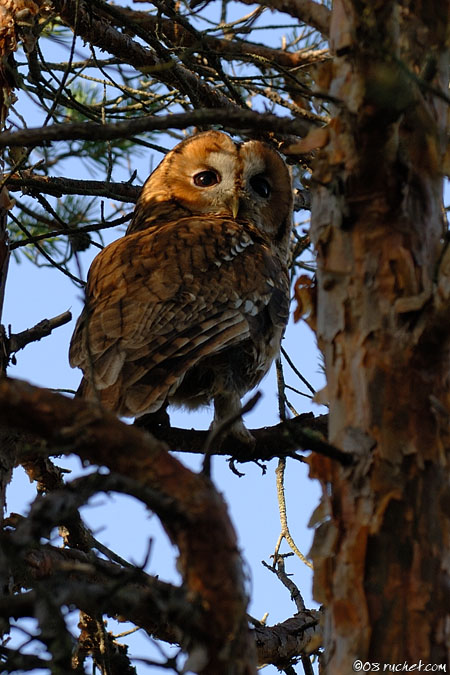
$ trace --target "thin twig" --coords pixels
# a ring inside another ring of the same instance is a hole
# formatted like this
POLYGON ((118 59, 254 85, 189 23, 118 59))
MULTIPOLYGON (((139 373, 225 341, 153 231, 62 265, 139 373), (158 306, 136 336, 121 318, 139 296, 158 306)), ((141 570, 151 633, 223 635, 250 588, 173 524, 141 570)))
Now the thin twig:
POLYGON ((273 566, 268 565, 265 561, 261 561, 263 565, 272 572, 275 573, 278 578, 289 591, 291 598, 295 604, 298 612, 303 612, 306 608, 303 598, 297 586, 289 577, 285 570, 284 559, 294 554, 292 552, 287 554, 274 556, 274 561, 273 566))
POLYGON ((316 391, 304 376, 303 376, 295 365, 290 358, 286 351, 282 346, 281 348, 281 352, 282 354, 286 359, 289 365, 295 373, 299 378, 311 392, 314 396, 316 392, 316 391))
MULTIPOLYGON (((305 564, 312 568, 312 565, 299 550, 295 543, 288 527, 286 505, 284 487, 284 478, 286 467, 286 457, 280 457, 275 471, 276 475, 276 484, 278 504, 281 524, 281 531, 275 548, 274 557, 274 565, 278 565, 280 558, 279 549, 284 538, 291 548, 305 564)), ((283 370, 281 359, 279 357, 276 361, 279 409, 280 419, 286 424, 286 407, 285 386, 283 370)), ((282 563, 282 569, 284 572, 284 566, 282 563)))
MULTIPOLYGON (((85 287, 85 282, 68 271, 64 266, 60 264, 51 257, 39 243, 35 243, 36 247, 44 258, 49 262, 52 267, 56 267, 78 285, 81 287, 85 287)), ((32 236, 25 226, 24 227, 16 217, 11 213, 10 215, 12 219, 16 224, 29 239, 32 239, 32 236)))
POLYGON ((55 230, 49 232, 41 235, 30 235, 25 239, 11 243, 10 248, 12 250, 31 244, 63 235, 69 235, 102 231, 102 230, 119 226, 128 222, 132 217, 132 212, 115 220, 110 222, 106 222, 74 228, 70 228, 55 230))
POLYGON ((302 562, 312 569, 313 565, 298 548, 291 534, 288 526, 284 484, 284 477, 286 465, 286 460, 282 457, 279 461, 276 471, 277 494, 281 526, 281 533, 293 552, 297 555, 302 562))

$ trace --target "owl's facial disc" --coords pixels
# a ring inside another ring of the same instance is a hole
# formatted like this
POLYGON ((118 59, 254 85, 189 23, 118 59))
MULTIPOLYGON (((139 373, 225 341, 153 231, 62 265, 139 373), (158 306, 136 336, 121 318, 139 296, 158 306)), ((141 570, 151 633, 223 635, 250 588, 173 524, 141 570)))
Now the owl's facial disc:
POLYGON ((232 139, 222 132, 212 131, 198 134, 181 143, 171 151, 145 184, 140 204, 174 203, 175 210, 178 205, 191 214, 218 216, 249 221, 277 242, 287 242, 291 226, 292 192, 289 172, 283 160, 277 152, 260 141, 248 141, 244 143, 234 143, 232 139))

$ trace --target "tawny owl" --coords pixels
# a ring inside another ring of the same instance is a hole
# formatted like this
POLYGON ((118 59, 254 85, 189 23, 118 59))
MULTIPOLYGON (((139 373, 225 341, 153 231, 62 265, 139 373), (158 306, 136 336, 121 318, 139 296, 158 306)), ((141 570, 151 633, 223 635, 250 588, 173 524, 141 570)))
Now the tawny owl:
MULTIPOLYGON (((93 261, 88 278, 85 307, 76 326, 70 348, 70 363, 83 369, 82 393, 101 402, 120 415, 138 417, 173 403, 195 408, 214 400, 215 423, 235 415, 240 409, 240 398, 259 383, 279 350, 281 338, 288 318, 289 292, 287 261, 292 219, 292 192, 289 171, 277 152, 261 142, 234 143, 224 132, 210 131, 190 137, 171 150, 145 183, 126 235, 106 247, 93 261)), ((240 420, 231 427, 231 433, 248 442, 248 433, 240 420)))

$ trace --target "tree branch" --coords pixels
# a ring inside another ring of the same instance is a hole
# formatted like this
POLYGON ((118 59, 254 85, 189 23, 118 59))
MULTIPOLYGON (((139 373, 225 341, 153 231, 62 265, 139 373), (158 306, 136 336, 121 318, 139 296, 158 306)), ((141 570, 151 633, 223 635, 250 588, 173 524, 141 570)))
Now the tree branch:
MULTIPOLYGON (((40 588, 50 587, 55 600, 59 605, 76 606, 89 614, 104 613, 120 621, 129 621, 142 628, 150 635, 172 644, 180 644, 186 635, 195 637, 203 629, 201 604, 198 599, 182 589, 150 576, 138 569, 124 569, 114 564, 77 550, 61 549, 46 545, 29 549, 25 555, 19 552, 25 544, 23 540, 20 547, 15 543, 22 562, 14 568, 14 584, 32 589, 23 594, 0 598, 0 617, 33 617, 40 588), (71 583, 67 583, 67 574, 71 576, 71 583)), ((256 643, 258 665, 270 664, 279 665, 306 652, 312 641, 321 644, 320 612, 313 610, 305 610, 274 626, 257 625, 251 633, 256 643)), ((2 544, 10 550, 15 533, 2 536, 2 544)))
POLYGON ((13 649, 8 648, 5 646, 0 646, 0 656, 3 657, 1 661, 4 673, 22 672, 41 670, 48 671, 49 661, 32 654, 25 654, 13 649))
POLYGON ((154 52, 133 41, 129 36, 114 29, 109 21, 96 19, 93 8, 84 0, 54 0, 53 5, 63 21, 78 35, 88 43, 110 53, 139 70, 162 82, 168 86, 177 88, 190 98, 193 104, 198 106, 202 105, 214 108, 229 108, 234 105, 231 101, 216 89, 208 85, 199 77, 190 70, 181 65, 169 54, 167 60, 162 59, 154 52))
POLYGON ((24 554, 25 543, 13 533, 2 537, 2 544, 10 551, 15 545, 17 553, 17 564, 14 569, 14 584, 30 590, 24 595, 0 597, 0 616, 7 617, 34 616, 35 600, 40 588, 50 587, 55 600, 61 605, 74 605, 86 613, 94 615, 100 612, 122 621, 129 621, 142 628, 152 635, 169 643, 181 643, 184 635, 195 636, 202 628, 202 612, 199 598, 171 584, 165 583, 135 567, 128 569, 98 558, 94 554, 66 548, 62 549, 47 545, 28 547, 24 554), (70 583, 66 582, 70 574, 70 583))
MULTIPOLYGON (((188 592, 200 597, 203 609, 202 618, 202 631, 190 645, 190 649, 202 653, 204 665, 198 671, 200 675, 229 673, 232 663, 237 675, 254 671, 254 648, 246 624, 246 612, 247 599, 243 586, 242 565, 235 534, 222 499, 206 477, 192 473, 167 451, 167 446, 147 433, 123 423, 112 414, 104 411, 98 406, 80 399, 72 400, 17 380, 6 379, 0 380, 0 423, 4 428, 24 431, 44 440, 66 454, 74 450, 83 459, 108 468, 158 492, 172 501, 176 510, 183 514, 182 520, 171 514, 157 512, 166 531, 179 550, 178 564, 188 592)), ((30 455, 37 454, 34 447, 30 455)))
POLYGON ((31 147, 44 145, 51 141, 72 140, 112 140, 150 131, 172 129, 184 129, 191 126, 198 126, 216 124, 221 124, 225 129, 239 130, 245 133, 255 133, 255 129, 262 131, 269 131, 279 134, 291 134, 304 137, 313 125, 317 125, 317 121, 287 117, 241 109, 204 109, 162 116, 147 115, 127 121, 103 125, 92 122, 87 122, 71 124, 55 124, 42 128, 29 128, 14 132, 3 132, 0 136, 0 147, 15 146, 24 146, 31 147))
MULTIPOLYGON (((304 67, 330 58, 329 53, 326 49, 290 52, 247 41, 240 41, 218 38, 205 34, 197 36, 183 26, 170 19, 165 19, 147 12, 133 10, 128 8, 117 8, 123 16, 130 18, 133 22, 152 32, 159 30, 171 43, 180 47, 189 47, 196 52, 203 53, 212 52, 230 60, 251 61, 255 66, 265 68, 270 64, 278 65, 284 68, 295 68, 300 66, 304 67)), ((121 22, 116 19, 118 26, 121 22)))
POLYGON ((141 191, 142 186, 135 186, 128 183, 112 183, 104 181, 82 180, 36 175, 28 172, 23 172, 21 177, 14 176, 6 180, 9 191, 21 191, 25 193, 32 193, 36 192, 48 194, 58 197, 68 194, 74 194, 98 196, 128 202, 135 203, 141 191))
MULTIPOLYGON (((303 23, 308 25, 319 31, 322 35, 327 36, 329 32, 331 16, 331 12, 326 6, 312 0, 263 0, 260 4, 273 10, 285 13, 298 19, 303 23)), ((239 0, 245 4, 254 4, 252 0, 239 0)))
POLYGON ((273 626, 257 626, 254 631, 258 654, 258 665, 272 664, 280 669, 295 658, 309 651, 314 641, 314 651, 319 647, 322 641, 322 631, 319 623, 321 615, 319 611, 311 610, 304 610, 293 617, 273 626))
POLYGON ((50 335, 54 329, 66 324, 72 320, 72 315, 70 311, 67 311, 59 315, 50 319, 44 319, 31 328, 16 334, 12 334, 7 341, 7 346, 9 354, 14 353, 22 349, 27 345, 32 342, 38 341, 50 335))
POLYGON ((90 233, 115 227, 117 227, 126 223, 132 218, 132 212, 111 221, 106 221, 81 227, 70 227, 65 229, 61 228, 55 230, 51 230, 43 234, 34 236, 30 235, 23 239, 17 240, 10 244, 10 249, 11 251, 29 244, 35 244, 41 241, 54 237, 58 237, 64 235, 74 236, 75 237, 83 233, 90 233))
MULTIPOLYGON (((250 450, 246 445, 231 437, 225 437, 221 442, 220 447, 216 446, 211 449, 211 454, 231 456, 236 462, 251 462, 257 460, 268 461, 274 458, 290 456, 297 450, 310 450, 334 460, 345 466, 353 463, 353 458, 348 454, 326 442, 328 417, 324 415, 316 417, 311 413, 305 413, 293 419, 284 421, 272 427, 266 427, 251 430, 251 434, 256 439, 255 447, 250 450)), ((152 434, 159 439, 166 442, 171 449, 184 452, 203 454, 209 431, 176 428, 162 425, 156 428, 151 428, 152 434)))

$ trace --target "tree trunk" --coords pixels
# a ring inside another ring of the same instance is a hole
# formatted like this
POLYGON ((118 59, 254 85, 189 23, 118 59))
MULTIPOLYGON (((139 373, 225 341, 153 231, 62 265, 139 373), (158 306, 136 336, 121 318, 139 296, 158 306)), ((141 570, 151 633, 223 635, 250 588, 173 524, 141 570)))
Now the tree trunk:
POLYGON ((442 210, 443 160, 445 150, 447 66, 448 3, 435 0, 425 3, 334 0, 330 39, 336 58, 321 71, 322 86, 342 102, 329 126, 328 142, 318 155, 313 180, 317 186, 313 199, 312 234, 318 257, 317 337, 325 358, 327 381, 326 398, 330 406, 330 441, 354 456, 354 465, 347 469, 318 456, 311 461, 312 473, 323 483, 327 518, 318 526, 313 547, 315 598, 326 605, 325 674, 348 675, 355 660, 366 663, 390 664, 447 663, 449 643, 450 498, 448 461, 450 406, 449 375, 449 267, 442 210))

